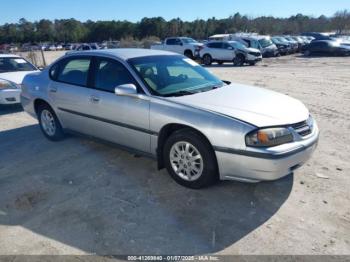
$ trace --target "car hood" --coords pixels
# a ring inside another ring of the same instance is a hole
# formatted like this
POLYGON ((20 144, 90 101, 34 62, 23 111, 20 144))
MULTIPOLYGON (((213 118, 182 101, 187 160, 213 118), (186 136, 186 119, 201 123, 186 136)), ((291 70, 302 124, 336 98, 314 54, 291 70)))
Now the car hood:
POLYGON ((342 43, 339 47, 343 49, 345 49, 350 50, 350 43, 348 44, 346 44, 342 43))
POLYGON ((204 46, 204 44, 202 43, 188 43, 188 45, 191 45, 196 47, 199 46, 204 46))
POLYGON ((260 50, 259 50, 255 48, 247 48, 249 47, 245 48, 245 51, 250 52, 260 53, 260 50))
POLYGON ((0 79, 4 79, 12 82, 18 84, 22 84, 22 82, 24 78, 27 74, 37 72, 41 72, 39 71, 18 71, 16 72, 0 73, 0 79))
POLYGON ((168 97, 166 99, 186 105, 197 108, 211 111, 241 120, 249 123, 258 127, 276 126, 294 124, 307 120, 309 116, 309 110, 299 101, 286 95, 258 87, 241 85, 242 84, 232 84, 207 92, 197 93, 192 95, 177 97, 168 97))

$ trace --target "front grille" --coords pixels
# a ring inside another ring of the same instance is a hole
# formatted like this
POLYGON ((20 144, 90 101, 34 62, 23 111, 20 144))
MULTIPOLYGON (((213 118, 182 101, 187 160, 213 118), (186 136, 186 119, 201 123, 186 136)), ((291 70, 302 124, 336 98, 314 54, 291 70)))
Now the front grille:
POLYGON ((261 53, 257 52, 249 52, 250 55, 257 56, 261 56, 261 53))
POLYGON ((304 137, 311 134, 312 132, 312 125, 311 127, 308 123, 308 121, 305 121, 301 122, 294 124, 291 126, 300 136, 304 137))

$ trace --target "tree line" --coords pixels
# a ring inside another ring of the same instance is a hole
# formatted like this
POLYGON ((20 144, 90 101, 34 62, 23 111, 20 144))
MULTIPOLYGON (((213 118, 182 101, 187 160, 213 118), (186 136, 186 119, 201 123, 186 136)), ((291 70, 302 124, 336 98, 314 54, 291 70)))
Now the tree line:
POLYGON ((255 32, 261 34, 298 34, 311 31, 320 32, 324 32, 335 31, 339 33, 350 32, 350 11, 344 10, 336 13, 331 17, 327 17, 323 15, 319 17, 312 17, 299 14, 286 18, 278 18, 270 16, 254 17, 250 17, 237 13, 225 19, 217 19, 214 17, 206 20, 200 19, 191 22, 183 21, 179 18, 168 21, 161 17, 144 18, 140 21, 135 23, 127 21, 91 21, 81 22, 74 19, 59 19, 53 21, 45 19, 34 22, 30 22, 23 18, 17 23, 6 23, 0 27, 0 43, 27 43, 50 42, 100 42, 106 40, 118 40, 126 38, 142 39, 153 37, 161 39, 170 36, 190 36, 196 39, 205 39, 211 35, 222 33, 247 32, 255 32))

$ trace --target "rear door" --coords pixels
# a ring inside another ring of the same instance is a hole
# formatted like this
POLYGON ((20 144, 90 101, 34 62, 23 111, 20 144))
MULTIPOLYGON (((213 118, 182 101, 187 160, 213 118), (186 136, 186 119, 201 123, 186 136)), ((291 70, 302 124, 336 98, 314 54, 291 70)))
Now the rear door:
POLYGON ((55 108, 59 118, 61 120, 63 127, 72 130, 85 133, 89 126, 88 119, 81 116, 89 111, 91 95, 91 90, 88 86, 89 78, 89 72, 91 68, 91 57, 87 56, 82 56, 80 57, 70 57, 59 62, 51 67, 49 74, 52 81, 50 83, 48 94, 52 104, 55 108))

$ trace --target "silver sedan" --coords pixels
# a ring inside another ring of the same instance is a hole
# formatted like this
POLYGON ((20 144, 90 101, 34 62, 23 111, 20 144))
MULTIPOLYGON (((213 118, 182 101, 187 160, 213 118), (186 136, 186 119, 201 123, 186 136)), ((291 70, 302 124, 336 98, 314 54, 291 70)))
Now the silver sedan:
POLYGON ((200 188, 211 185, 219 180, 235 180, 247 182, 255 182, 278 179, 291 173, 309 159, 317 145, 319 131, 315 120, 311 117, 307 108, 299 101, 282 94, 256 87, 233 84, 219 79, 190 59, 170 52, 139 49, 118 49, 77 52, 66 55, 41 72, 29 75, 24 79, 21 99, 24 109, 34 117, 38 118, 41 129, 47 138, 54 141, 62 140, 67 132, 79 133, 111 142, 123 148, 156 158, 159 169, 166 168, 175 181, 184 186, 192 188, 200 188))

